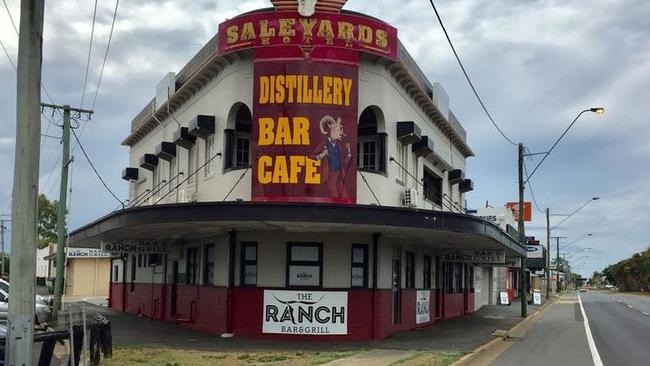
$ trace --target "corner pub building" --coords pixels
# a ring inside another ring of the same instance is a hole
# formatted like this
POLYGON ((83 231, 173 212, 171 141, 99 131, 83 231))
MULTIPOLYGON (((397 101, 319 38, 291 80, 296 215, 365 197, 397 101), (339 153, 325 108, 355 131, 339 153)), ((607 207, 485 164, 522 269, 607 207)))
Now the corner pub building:
POLYGON ((420 327, 473 312, 482 305, 496 302, 497 268, 505 268, 507 260, 525 255, 525 249, 496 225, 464 213, 464 195, 473 189, 472 180, 465 178, 465 159, 474 154, 466 142, 466 133, 449 108, 449 98, 439 84, 431 84, 399 42, 396 28, 371 17, 341 9, 346 1, 273 1, 273 7, 247 13, 221 23, 218 32, 178 74, 169 73, 156 88, 156 95, 133 120, 130 133, 122 143, 130 148, 130 163, 122 175, 129 183, 129 205, 70 233, 70 246, 104 248, 112 253, 109 307, 215 334, 286 339, 345 340, 382 339, 397 331, 420 327))

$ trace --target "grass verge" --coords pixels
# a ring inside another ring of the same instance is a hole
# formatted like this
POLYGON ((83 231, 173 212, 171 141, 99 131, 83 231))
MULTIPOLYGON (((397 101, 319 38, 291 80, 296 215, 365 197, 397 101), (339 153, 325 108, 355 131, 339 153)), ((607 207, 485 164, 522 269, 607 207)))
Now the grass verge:
POLYGON ((102 360, 101 366, 194 366, 219 366, 223 365, 244 366, 264 365, 283 366, 311 366, 320 365, 337 359, 354 355, 357 352, 214 352, 150 347, 114 347, 112 358, 102 360))

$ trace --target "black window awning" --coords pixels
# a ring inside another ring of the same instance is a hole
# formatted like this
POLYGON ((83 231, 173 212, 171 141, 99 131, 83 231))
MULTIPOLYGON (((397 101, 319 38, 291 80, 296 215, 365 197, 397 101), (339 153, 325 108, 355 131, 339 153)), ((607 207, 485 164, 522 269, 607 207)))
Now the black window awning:
POLYGON ((406 145, 415 143, 421 140, 421 129, 412 121, 401 121, 397 123, 397 138, 401 143, 406 145))
POLYGON ((177 153, 176 145, 171 142, 163 142, 156 146, 155 155, 159 158, 167 161, 171 161, 176 157, 177 153))
POLYGON ((173 139, 174 144, 182 147, 186 149, 191 149, 196 141, 196 136, 189 133, 189 129, 186 127, 182 127, 174 132, 173 139))
POLYGON ((459 169, 454 169, 448 172, 448 179, 450 184, 457 184, 464 180, 465 176, 463 171, 459 169))
POLYGON ((153 154, 144 154, 140 159, 140 167, 154 172, 157 167, 159 160, 157 156, 153 154))
POLYGON ((459 190, 461 193, 465 193, 473 190, 474 189, 472 180, 470 179, 463 179, 462 181, 461 179, 459 186, 459 190))
POLYGON ((138 168, 126 167, 122 172, 122 178, 123 180, 132 181, 138 180, 139 176, 139 170, 138 168))
POLYGON ((189 124, 189 133, 194 136, 199 138, 206 139, 215 133, 215 117, 206 115, 197 115, 189 124))
POLYGON ((412 144, 412 151, 419 157, 425 157, 434 152, 434 148, 433 141, 427 136, 422 136, 420 140, 412 144))

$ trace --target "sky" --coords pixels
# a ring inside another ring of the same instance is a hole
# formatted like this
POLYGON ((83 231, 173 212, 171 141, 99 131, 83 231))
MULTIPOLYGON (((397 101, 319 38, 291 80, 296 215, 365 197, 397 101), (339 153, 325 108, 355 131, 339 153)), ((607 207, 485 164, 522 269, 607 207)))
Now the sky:
MULTIPOLYGON (((582 109, 598 106, 607 108, 603 116, 585 113, 542 165, 525 191, 529 201, 533 192, 537 202, 525 232, 545 241, 545 208, 558 215, 571 212, 592 197, 600 197, 554 230, 552 235, 567 237, 560 242, 566 244, 592 233, 591 237, 579 241, 566 249, 578 272, 586 276, 650 246, 650 131, 644 107, 650 106, 650 5, 646 0, 598 0, 586 1, 458 0, 437 0, 436 4, 459 55, 493 117, 512 140, 523 143, 531 152, 545 152, 582 109)), ((269 0, 230 1, 198 0, 151 1, 120 1, 110 52, 90 122, 80 122, 80 139, 102 176, 119 197, 127 197, 127 185, 119 175, 128 162, 128 149, 120 144, 129 131, 131 120, 154 95, 156 85, 168 71, 177 71, 215 34, 220 22, 243 12, 270 6, 269 0)), ((467 177, 473 179, 475 189, 467 195, 468 207, 499 206, 517 199, 517 149, 502 138, 484 115, 461 71, 427 0, 375 1, 349 0, 345 8, 379 18, 398 28, 401 40, 430 80, 442 83, 450 97, 450 106, 468 133, 468 142, 477 156, 468 159, 467 177)), ((90 0, 46 1, 42 81, 55 103, 77 106, 92 108, 115 5, 114 1, 99 1, 85 98, 82 97, 94 2, 90 0)), ((13 174, 15 138, 15 73, 5 54, 0 54, 0 213, 9 213, 13 174)), ((113 210, 119 205, 102 187, 78 149, 73 150, 69 227, 76 228, 113 210)), ((60 141, 45 137, 41 141, 40 190, 52 199, 58 198, 60 141)), ((18 39, 4 6, 0 10, 0 38, 15 63, 18 39)), ((19 19, 19 0, 5 0, 15 22, 19 19)), ((61 129, 43 119, 43 134, 60 135, 61 129)), ((539 161, 531 156, 526 163, 531 168, 539 161)), ((563 218, 552 216, 552 226, 563 218)), ((60 123, 60 117, 54 114, 53 123, 60 123)))

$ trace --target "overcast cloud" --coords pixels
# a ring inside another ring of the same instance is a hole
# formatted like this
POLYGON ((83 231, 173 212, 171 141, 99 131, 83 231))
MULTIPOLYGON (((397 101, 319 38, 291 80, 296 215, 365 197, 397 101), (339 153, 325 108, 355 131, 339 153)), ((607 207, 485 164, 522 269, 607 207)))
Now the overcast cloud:
MULTIPOLYGON (((438 0, 437 5, 461 57, 493 116, 509 136, 536 152, 546 150, 581 109, 603 105, 607 111, 604 116, 585 115, 532 179, 532 187, 541 209, 548 207, 555 213, 568 213, 593 196, 602 197, 558 228, 554 234, 568 237, 568 242, 593 232, 593 237, 577 243, 569 252, 592 246, 590 257, 579 261, 580 272, 585 275, 646 248, 650 243, 650 183, 650 134, 645 108, 650 105, 650 4, 645 0, 551 1, 490 0, 438 0)), ((120 172, 128 163, 128 150, 119 144, 129 131, 131 120, 153 96, 155 85, 168 71, 178 71, 216 31, 219 22, 243 12, 271 5, 267 0, 235 1, 177 0, 121 2, 110 54, 95 108, 96 113, 85 129, 81 139, 102 175, 121 198, 127 195, 127 184, 120 179, 120 172)), ((427 0, 377 1, 350 0, 345 8, 380 18, 397 27, 402 41, 431 81, 440 81, 450 96, 452 109, 468 132, 468 141, 477 156, 469 159, 467 175, 475 181, 475 190, 468 195, 468 207, 499 206, 516 198, 516 148, 505 142, 485 118, 462 75, 427 0)), ((56 103, 76 105, 80 104, 91 24, 93 1, 47 1, 44 39, 43 82, 56 103)), ((0 54, 0 211, 8 213, 11 194, 15 127, 15 74, 5 56, 0 54)), ((75 228, 109 212, 118 204, 101 186, 78 150, 73 168, 70 227, 75 228)), ((100 1, 85 107, 90 107, 108 37, 114 1, 100 1)), ((58 197, 59 141, 43 137, 40 188, 51 198, 58 197)), ((5 10, 0 8, 0 38, 15 62, 18 40, 5 10)), ((534 209, 534 219, 527 229, 527 234, 545 238, 544 215, 534 209)), ((19 0, 7 0, 15 22, 19 19, 19 0)), ((43 133, 60 135, 60 129, 43 122, 43 133)))

